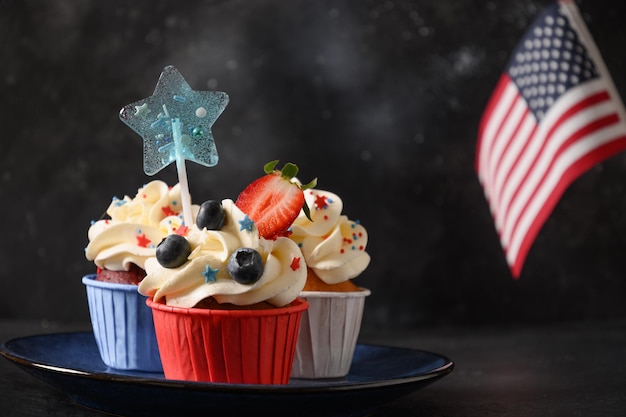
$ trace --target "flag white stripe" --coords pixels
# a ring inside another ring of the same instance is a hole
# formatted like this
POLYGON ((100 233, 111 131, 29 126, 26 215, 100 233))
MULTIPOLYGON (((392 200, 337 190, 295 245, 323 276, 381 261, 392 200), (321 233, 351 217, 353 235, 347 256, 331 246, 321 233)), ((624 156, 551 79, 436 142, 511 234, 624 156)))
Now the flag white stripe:
POLYGON ((517 135, 513 138, 509 149, 503 160, 499 170, 495 174, 495 185, 494 202, 496 215, 495 218, 496 229, 499 233, 502 228, 504 221, 503 215, 507 212, 502 208, 502 195, 508 183, 508 174, 512 171, 517 156, 521 154, 524 145, 530 140, 530 136, 536 126, 536 120, 534 116, 531 112, 526 112, 522 125, 517 135))
POLYGON ((547 145, 543 150, 531 172, 529 172, 517 196, 510 206, 510 210, 506 215, 506 219, 502 233, 502 242, 506 243, 505 247, 508 247, 509 238, 518 219, 523 215, 523 211, 528 201, 532 198, 535 191, 541 180, 549 170, 554 168, 551 164, 561 146, 571 135, 598 118, 600 111, 603 115, 616 114, 610 101, 589 108, 564 122, 555 130, 547 145))
POLYGON ((487 178, 491 178, 489 186, 490 193, 489 194, 493 204, 495 203, 497 196, 495 180, 497 180, 496 170, 506 148, 518 125, 523 118, 527 107, 525 101, 521 96, 517 96, 513 104, 513 108, 504 122, 499 135, 494 142, 488 163, 487 178))
MULTIPOLYGON (((509 211, 505 213, 506 218, 502 232, 502 238, 504 247, 508 247, 509 237, 511 234, 527 203, 532 197, 537 187, 550 168, 550 165, 561 145, 575 132, 589 123, 590 119, 586 119, 584 113, 580 113, 581 117, 573 117, 556 129, 540 156, 537 162, 527 174, 529 174, 521 186, 520 191, 510 205, 509 211)), ((603 105, 604 109, 612 113, 612 109, 610 105, 603 105)), ((597 106, 588 110, 589 113, 593 113, 597 106)))
MULTIPOLYGON (((559 148, 570 135, 596 118, 600 115, 599 110, 604 114, 615 113, 610 103, 603 103, 599 106, 593 106, 579 112, 556 128, 551 137, 546 138, 560 117, 582 98, 587 97, 578 88, 563 95, 554 105, 540 124, 535 136, 526 150, 505 188, 502 200, 502 211, 505 218, 502 232, 503 242, 508 242, 508 238, 516 221, 528 200, 541 180, 559 148), (518 188, 520 188, 518 195, 513 195, 518 188), (533 167, 532 163, 537 158, 537 162, 533 167)), ((596 85, 586 91, 602 92, 601 85, 596 85)))
POLYGON ((511 271, 515 278, 519 276, 525 258, 537 234, 567 186, 593 165, 626 148, 626 111, 597 48, 573 0, 559 0, 559 4, 550 6, 534 22, 516 48, 505 73, 503 73, 481 121, 476 159, 476 171, 486 197, 511 271), (554 57, 553 44, 546 44, 546 35, 548 42, 562 40, 563 50, 572 49, 577 55, 576 60, 591 71, 581 73, 578 67, 567 66, 567 56, 554 57), (564 72, 556 79, 550 79, 552 61, 546 61, 546 52, 564 72), (547 28, 556 24, 574 32, 548 32, 547 28), (532 109, 546 111, 546 117, 537 120, 532 109), (536 74, 536 79, 527 77, 536 74))
POLYGON ((541 209, 556 187, 565 171, 583 157, 595 149, 613 140, 623 134, 623 128, 618 124, 612 124, 581 140, 577 141, 565 150, 557 160, 549 174, 520 219, 519 227, 516 229, 516 233, 511 236, 506 255, 509 263, 513 264, 517 257, 521 245, 529 228, 541 209))
POLYGON ((568 19, 570 24, 577 32, 580 40, 585 46, 589 55, 594 62, 600 74, 606 85, 607 90, 612 98, 617 98, 614 103, 616 111, 623 124, 626 119, 626 109, 621 99, 619 99, 620 95, 609 72, 598 48, 582 17, 578 8, 573 0, 562 1, 559 7, 561 11, 568 19))
POLYGON ((492 144, 496 137, 497 131, 501 123, 506 117, 506 113, 510 105, 516 98, 518 93, 513 83, 507 84, 507 86, 500 100, 488 122, 481 140, 481 146, 479 158, 479 178, 484 185, 485 192, 488 193, 490 180, 486 172, 490 155, 492 144))

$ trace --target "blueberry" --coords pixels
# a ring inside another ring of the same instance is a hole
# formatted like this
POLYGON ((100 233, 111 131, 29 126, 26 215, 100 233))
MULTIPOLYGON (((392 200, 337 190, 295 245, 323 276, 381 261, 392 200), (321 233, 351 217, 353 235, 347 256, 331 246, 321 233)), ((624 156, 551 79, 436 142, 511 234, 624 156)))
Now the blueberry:
POLYGON ((191 247, 188 241, 182 236, 175 234, 170 234, 160 242, 156 249, 156 257, 158 262, 165 268, 175 268, 184 264, 187 260, 191 252, 191 247))
POLYGON ((224 224, 225 214, 220 202, 213 200, 208 200, 201 205, 197 215, 196 222, 197 226, 201 229, 205 228, 208 230, 220 230, 224 224))
POLYGON ((239 248, 230 255, 227 266, 228 272, 235 281, 242 284, 253 284, 259 280, 263 273, 264 267, 261 255, 256 250, 249 248, 239 248))

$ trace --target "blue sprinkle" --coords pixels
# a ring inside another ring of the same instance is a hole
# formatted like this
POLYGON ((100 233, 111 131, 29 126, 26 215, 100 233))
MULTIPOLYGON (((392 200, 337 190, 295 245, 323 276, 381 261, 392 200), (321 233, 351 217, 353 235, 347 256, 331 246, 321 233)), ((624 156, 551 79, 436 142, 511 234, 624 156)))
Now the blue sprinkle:
POLYGON ((165 145, 158 148, 158 151, 161 152, 168 150, 173 147, 174 147, 174 143, 169 143, 165 145))
POLYGON ((175 101, 181 102, 181 103, 186 101, 186 98, 182 96, 176 95, 174 95, 173 98, 175 101))
POLYGON ((206 265, 205 270, 202 274, 203 275, 205 279, 205 283, 214 282, 212 283, 216 282, 216 275, 219 270, 217 269, 213 270, 210 266, 211 265, 206 265))
POLYGON ((254 224, 254 222, 246 215, 243 220, 241 220, 239 221, 240 227, 240 231, 246 230, 252 232, 254 224))

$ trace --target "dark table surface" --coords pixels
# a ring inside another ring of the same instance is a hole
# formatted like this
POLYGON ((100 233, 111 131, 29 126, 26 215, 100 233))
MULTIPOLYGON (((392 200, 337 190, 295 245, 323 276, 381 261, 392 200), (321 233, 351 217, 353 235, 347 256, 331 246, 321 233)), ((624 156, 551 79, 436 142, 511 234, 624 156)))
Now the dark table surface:
MULTIPOLYGON (((403 332, 362 333, 361 342, 411 348, 436 352, 449 357, 456 363, 454 371, 442 379, 415 392, 382 405, 374 411, 373 416, 525 416, 626 416, 626 320, 591 322, 518 326, 452 327, 426 329, 403 332)), ((73 403, 64 393, 26 373, 4 358, 0 362, 0 414, 8 416, 104 416, 99 412, 87 409, 73 403)), ((38 334, 90 330, 85 324, 66 324, 13 320, 0 320, 0 344, 17 337, 38 334)))

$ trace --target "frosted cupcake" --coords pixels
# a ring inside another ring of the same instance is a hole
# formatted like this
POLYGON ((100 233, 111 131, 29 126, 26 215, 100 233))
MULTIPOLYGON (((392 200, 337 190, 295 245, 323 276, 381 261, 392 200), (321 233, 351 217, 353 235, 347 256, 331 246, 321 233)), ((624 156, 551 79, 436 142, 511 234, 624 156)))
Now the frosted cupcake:
POLYGON ((299 247, 288 238, 281 237, 271 240, 260 237, 255 223, 229 199, 220 202, 210 201, 202 205, 195 224, 185 238, 173 235, 167 238, 157 249, 156 257, 145 261, 147 276, 139 286, 139 292, 150 297, 148 304, 153 310, 157 336, 165 377, 169 379, 252 384, 286 384, 290 376, 301 314, 309 305, 297 297, 306 282, 306 267, 299 247))
POLYGON ((343 377, 349 373, 361 325, 365 299, 370 294, 369 290, 355 285, 351 280, 361 274, 369 265, 370 257, 366 251, 368 236, 364 226, 342 214, 343 206, 342 200, 335 193, 314 189, 305 192, 305 198, 310 209, 311 222, 304 212, 294 221, 290 237, 301 249, 308 268, 307 282, 300 296, 309 302, 309 310, 303 315, 292 373, 292 377, 301 378, 330 378, 343 377))
POLYGON ((151 310, 146 305, 146 297, 137 293, 138 285, 145 276, 145 263, 148 258, 155 256, 156 247, 168 234, 186 231, 180 216, 180 191, 178 185, 172 188, 162 181, 153 181, 139 189, 135 197, 114 198, 106 212, 107 218, 93 222, 88 232, 89 243, 85 251, 85 257, 96 265, 98 273, 86 275, 82 280, 86 287, 92 325, 97 345, 103 362, 113 368, 125 370, 158 371, 162 370, 155 334, 151 310))

